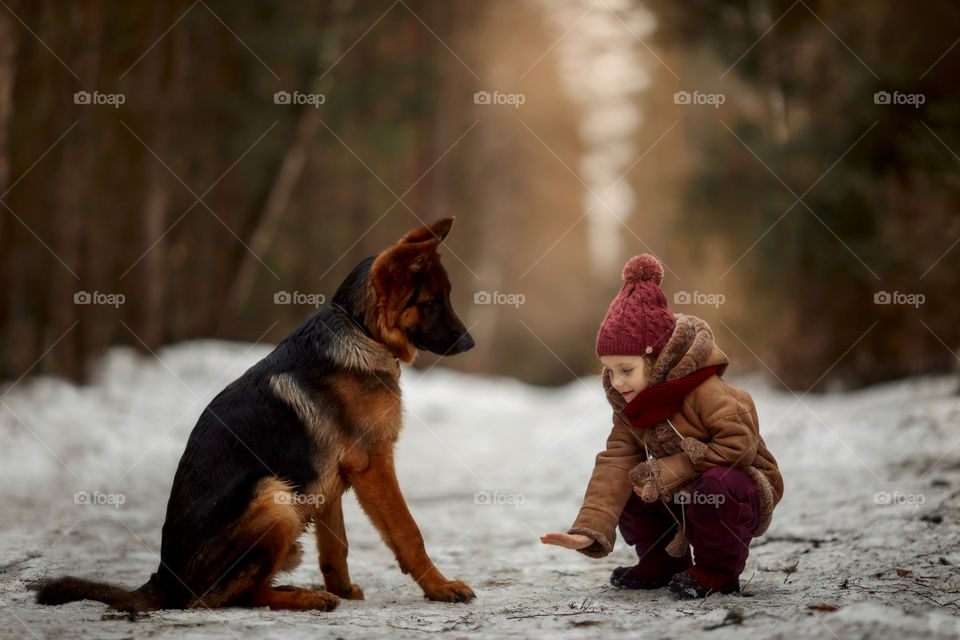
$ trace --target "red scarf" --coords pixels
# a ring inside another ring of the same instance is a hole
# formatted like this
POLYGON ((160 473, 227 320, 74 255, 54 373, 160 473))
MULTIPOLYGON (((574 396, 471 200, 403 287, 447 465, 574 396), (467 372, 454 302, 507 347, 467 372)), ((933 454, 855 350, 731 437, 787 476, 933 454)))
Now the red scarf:
POLYGON ((635 428, 642 430, 662 422, 681 409, 684 396, 719 371, 720 366, 710 366, 699 370, 681 378, 652 385, 641 392, 624 407, 623 411, 631 425, 635 428))

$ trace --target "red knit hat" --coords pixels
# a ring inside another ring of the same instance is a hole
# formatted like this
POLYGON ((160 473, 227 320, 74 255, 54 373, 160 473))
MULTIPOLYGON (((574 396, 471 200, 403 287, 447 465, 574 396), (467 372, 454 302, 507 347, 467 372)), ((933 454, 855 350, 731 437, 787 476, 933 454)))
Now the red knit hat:
POLYGON ((671 336, 676 325, 676 319, 668 307, 666 298, 659 286, 663 275, 662 264, 651 254, 642 254, 629 259, 623 271, 623 284, 619 293, 610 306, 598 332, 596 351, 598 357, 613 355, 644 356, 657 357, 671 336))

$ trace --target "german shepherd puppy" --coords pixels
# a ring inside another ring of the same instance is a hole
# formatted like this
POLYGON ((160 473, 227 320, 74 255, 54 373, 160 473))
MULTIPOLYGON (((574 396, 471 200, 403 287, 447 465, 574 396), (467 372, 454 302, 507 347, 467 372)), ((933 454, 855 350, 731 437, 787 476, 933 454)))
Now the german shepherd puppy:
POLYGON ((341 598, 363 599, 363 591, 349 579, 341 495, 352 487, 361 506, 396 557, 402 572, 410 574, 430 600, 465 603, 476 596, 465 582, 447 580, 428 557, 419 528, 408 511, 395 474, 393 455, 402 420, 398 362, 412 363, 419 348, 444 355, 466 352, 475 343, 450 306, 450 284, 436 249, 452 227, 451 217, 407 233, 397 244, 359 264, 339 287, 330 306, 323 308, 297 327, 267 356, 220 392, 202 413, 189 438, 173 482, 162 533, 160 566, 145 585, 134 591, 70 577, 48 581, 37 594, 40 604, 58 604, 88 598, 131 612, 171 608, 238 606, 268 606, 273 609, 334 609, 341 598), (298 536, 313 521, 326 590, 272 585, 275 574, 298 566, 301 552, 298 536))

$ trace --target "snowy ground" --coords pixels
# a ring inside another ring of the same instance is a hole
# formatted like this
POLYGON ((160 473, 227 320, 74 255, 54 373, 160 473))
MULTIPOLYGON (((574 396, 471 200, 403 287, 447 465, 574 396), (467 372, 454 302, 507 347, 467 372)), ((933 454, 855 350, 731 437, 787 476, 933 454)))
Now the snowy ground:
MULTIPOLYGON (((436 368, 425 375, 409 369, 402 376, 408 419, 398 450, 399 479, 434 560, 448 577, 466 580, 479 596, 472 604, 427 603, 416 585, 402 573, 350 496, 345 498, 352 578, 366 591, 365 602, 346 601, 332 613, 294 613, 236 609, 155 613, 132 622, 96 602, 79 602, 57 608, 36 606, 32 589, 40 578, 68 573, 138 587, 157 566, 161 524, 170 482, 187 436, 206 401, 267 351, 267 347, 207 341, 176 345, 160 352, 161 362, 117 348, 104 360, 95 384, 81 389, 56 379, 35 379, 0 394, 0 637, 164 638, 449 637, 679 637, 954 638, 960 635, 960 552, 960 403, 956 377, 907 380, 854 393, 798 397, 753 386, 766 441, 780 462, 787 490, 766 536, 754 542, 739 594, 683 603, 664 590, 642 593, 612 589, 607 582, 611 568, 633 563, 633 554, 620 540, 612 556, 598 561, 539 543, 538 535, 570 526, 596 454, 610 429, 609 412, 597 379, 577 380, 560 389, 533 388, 507 379, 476 378, 436 368), (75 493, 83 491, 104 504, 75 504, 75 493)), ((286 582, 307 586, 321 581, 312 542, 305 537, 306 559, 286 582)))

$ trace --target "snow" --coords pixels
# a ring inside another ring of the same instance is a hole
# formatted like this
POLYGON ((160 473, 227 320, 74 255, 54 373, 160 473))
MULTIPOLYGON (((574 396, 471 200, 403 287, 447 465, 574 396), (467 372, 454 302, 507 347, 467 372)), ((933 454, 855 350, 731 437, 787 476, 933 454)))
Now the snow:
MULTIPOLYGON (((785 477, 786 492, 767 535, 753 542, 740 594, 712 596, 703 602, 677 601, 668 591, 639 592, 616 590, 606 582, 614 566, 632 564, 634 555, 620 540, 611 556, 595 561, 568 550, 540 545, 539 534, 567 529, 577 511, 593 462, 609 431, 610 413, 597 378, 585 378, 554 389, 532 387, 507 378, 476 377, 438 368, 423 372, 407 368, 401 376, 407 420, 398 448, 398 476, 433 560, 448 577, 467 580, 479 597, 470 605, 426 602, 416 584, 403 574, 349 494, 345 501, 352 578, 365 590, 366 601, 346 601, 330 613, 272 612, 263 608, 157 612, 132 621, 93 601, 46 608, 33 603, 33 587, 43 578, 67 573, 138 587, 156 567, 167 492, 186 438, 202 408, 221 388, 270 350, 268 346, 198 340, 163 349, 157 359, 115 347, 101 362, 92 385, 79 387, 55 378, 38 378, 0 389, 0 637, 306 638, 318 635, 336 637, 625 637, 954 638, 960 636, 960 588, 957 517, 960 512, 960 402, 956 377, 914 378, 847 393, 796 395, 744 381, 757 401, 763 434, 785 477)), ((305 586, 321 582, 314 545, 305 533, 305 562, 283 581, 305 586)))

